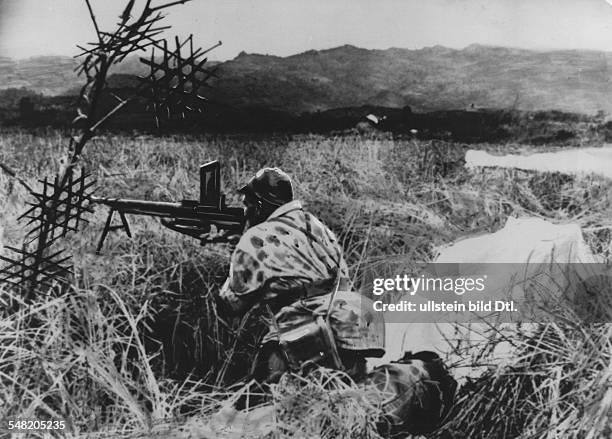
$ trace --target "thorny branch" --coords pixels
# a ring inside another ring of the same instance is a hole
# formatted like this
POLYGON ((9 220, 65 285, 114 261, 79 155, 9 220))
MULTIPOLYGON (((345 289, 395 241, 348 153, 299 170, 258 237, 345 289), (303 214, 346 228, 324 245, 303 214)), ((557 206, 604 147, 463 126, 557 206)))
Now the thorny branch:
MULTIPOLYGON (((186 90, 178 90, 176 84, 171 84, 173 76, 181 86, 190 81, 193 95, 212 74, 201 67, 206 60, 198 61, 203 54, 209 51, 193 50, 192 37, 181 44, 176 40, 177 48, 175 52, 168 51, 166 40, 157 37, 170 27, 158 25, 165 16, 160 12, 175 5, 187 3, 192 0, 172 1, 155 6, 148 0, 138 16, 132 20, 135 0, 129 0, 120 17, 116 29, 112 32, 101 31, 90 0, 85 0, 98 42, 88 43, 89 48, 77 46, 82 52, 76 57, 85 57, 75 70, 77 74, 85 76, 85 82, 80 90, 76 105, 76 116, 72 123, 73 128, 68 145, 68 159, 51 184, 45 178, 42 193, 37 193, 10 168, 0 162, 0 169, 18 180, 36 199, 31 208, 22 217, 30 220, 29 225, 33 227, 28 234, 30 245, 26 240, 23 250, 15 250, 19 259, 2 258, 10 266, 0 269, 0 274, 5 276, 1 281, 25 291, 24 302, 28 303, 33 299, 38 288, 71 271, 62 264, 71 259, 50 248, 59 239, 55 229, 61 229, 60 237, 68 231, 77 230, 82 214, 90 209, 83 207, 89 197, 88 191, 92 183, 86 181, 87 175, 83 173, 75 180, 74 172, 85 147, 98 129, 137 96, 123 98, 107 91, 107 77, 112 66, 122 61, 127 55, 150 48, 163 49, 163 62, 156 63, 153 54, 150 63, 151 73, 144 83, 163 88, 154 92, 153 97, 163 96, 166 100, 175 94, 182 96, 186 90), (111 110, 102 113, 102 103, 107 95, 113 96, 118 102, 111 110), (180 50, 188 41, 190 45, 190 56, 185 60, 181 58, 180 50), (171 76, 162 81, 155 81, 155 74, 159 71, 171 76), (187 77, 182 70, 186 66, 190 72, 187 77), (204 79, 195 79, 197 71, 204 79), (175 68, 169 66, 170 59, 174 61, 175 68), (55 260, 61 255, 61 260, 55 260)), ((168 111, 177 109, 161 102, 153 102, 154 108, 167 107, 168 111)), ((176 106, 183 102, 180 98, 172 103, 176 106)), ((155 120, 159 126, 158 114, 155 120)), ((182 114, 186 110, 178 109, 182 114)))

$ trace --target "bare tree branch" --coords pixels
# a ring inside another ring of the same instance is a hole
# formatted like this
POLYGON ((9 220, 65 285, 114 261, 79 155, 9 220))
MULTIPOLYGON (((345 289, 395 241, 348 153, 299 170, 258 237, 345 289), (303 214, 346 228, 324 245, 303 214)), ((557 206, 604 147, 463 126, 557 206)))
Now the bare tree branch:
POLYGON ((100 43, 101 44, 102 44, 102 40, 99 27, 98 26, 97 21, 90 3, 90 0, 85 0, 87 6, 89 11, 90 16, 100 43))
POLYGON ((162 5, 152 8, 151 7, 151 11, 155 11, 160 10, 179 4, 184 4, 192 0, 178 0, 173 2, 162 5))

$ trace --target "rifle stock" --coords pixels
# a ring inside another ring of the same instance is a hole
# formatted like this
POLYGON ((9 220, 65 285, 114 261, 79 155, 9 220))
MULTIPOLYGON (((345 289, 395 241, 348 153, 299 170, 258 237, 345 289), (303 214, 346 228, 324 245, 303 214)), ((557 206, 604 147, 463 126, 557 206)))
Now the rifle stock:
POLYGON ((90 197, 91 203, 107 205, 111 208, 96 251, 99 255, 108 232, 120 229, 124 229, 130 238, 131 232, 125 214, 136 215, 152 216, 161 218, 161 223, 172 230, 199 239, 202 245, 220 242, 229 242, 229 236, 241 234, 245 224, 244 209, 240 207, 226 207, 225 202, 225 195, 221 193, 220 176, 220 166, 218 160, 200 166, 200 200, 183 200, 179 202, 163 202, 116 198, 108 198, 90 197), (112 225, 112 219, 115 212, 119 214, 121 221, 121 225, 112 225), (212 236, 213 226, 220 235, 212 236))

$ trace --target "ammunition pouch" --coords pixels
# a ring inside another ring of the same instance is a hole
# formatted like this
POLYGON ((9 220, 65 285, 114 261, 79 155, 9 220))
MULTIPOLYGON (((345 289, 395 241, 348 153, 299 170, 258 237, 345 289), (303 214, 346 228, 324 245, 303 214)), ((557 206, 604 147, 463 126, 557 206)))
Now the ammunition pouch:
POLYGON ((314 316, 313 320, 292 328, 279 331, 278 337, 279 345, 286 358, 289 369, 293 372, 298 372, 309 366, 322 366, 342 370, 343 367, 332 331, 324 316, 314 316))

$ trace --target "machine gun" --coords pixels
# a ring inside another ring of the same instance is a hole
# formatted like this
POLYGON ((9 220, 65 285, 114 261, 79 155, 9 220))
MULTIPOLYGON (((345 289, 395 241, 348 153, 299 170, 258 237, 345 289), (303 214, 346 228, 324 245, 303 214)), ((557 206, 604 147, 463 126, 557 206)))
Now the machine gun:
POLYGON ((124 229, 129 238, 132 234, 125 214, 153 216, 160 217, 163 225, 174 231, 185 234, 200 240, 201 245, 212 243, 229 242, 231 236, 240 235, 243 231, 245 224, 244 208, 238 207, 226 207, 225 202, 225 195, 221 193, 220 166, 219 161, 213 161, 200 166, 200 200, 183 200, 179 202, 159 202, 127 199, 90 197, 91 202, 110 206, 110 211, 95 253, 99 254, 109 232, 120 229, 124 229), (112 221, 115 211, 119 214, 121 225, 112 225, 112 221))

